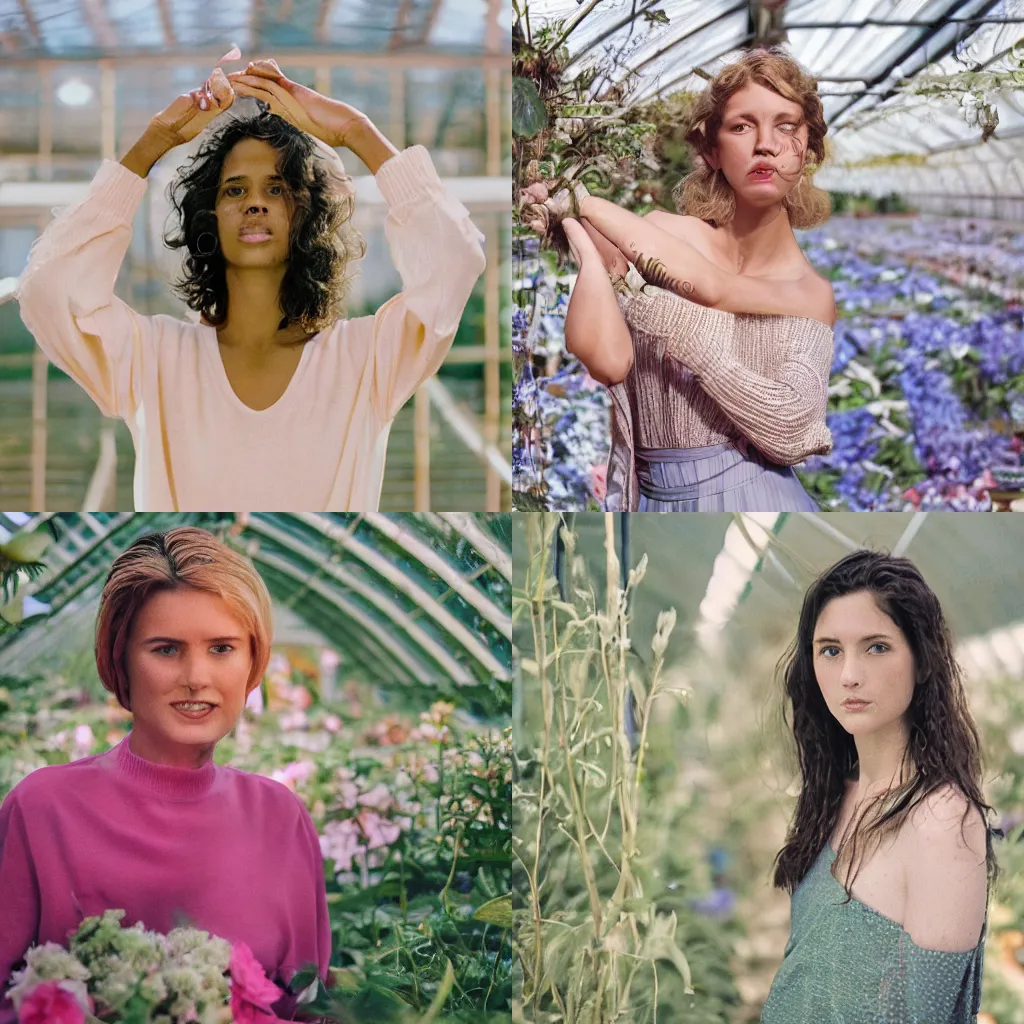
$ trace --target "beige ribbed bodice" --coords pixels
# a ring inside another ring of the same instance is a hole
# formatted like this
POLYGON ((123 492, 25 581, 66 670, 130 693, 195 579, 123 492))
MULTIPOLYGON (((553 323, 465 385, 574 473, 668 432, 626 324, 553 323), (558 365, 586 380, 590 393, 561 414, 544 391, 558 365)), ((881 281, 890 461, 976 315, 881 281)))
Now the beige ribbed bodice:
POLYGON ((696 448, 747 438, 768 460, 786 466, 798 463, 813 454, 830 452, 833 443, 825 421, 829 375, 833 353, 833 332, 825 323, 801 316, 737 314, 706 307, 642 282, 632 267, 629 276, 616 282, 619 303, 633 340, 634 364, 625 381, 613 387, 613 450, 609 468, 609 493, 621 489, 629 508, 634 499, 632 456, 634 448, 696 448))

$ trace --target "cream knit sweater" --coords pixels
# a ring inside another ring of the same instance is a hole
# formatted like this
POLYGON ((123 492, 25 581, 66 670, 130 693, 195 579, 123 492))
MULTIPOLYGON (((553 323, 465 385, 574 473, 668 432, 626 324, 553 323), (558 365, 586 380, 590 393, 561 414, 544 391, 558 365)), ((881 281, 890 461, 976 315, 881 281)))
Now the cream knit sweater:
POLYGON ((105 415, 125 420, 135 445, 135 511, 253 510, 374 511, 378 506, 391 421, 421 383, 437 371, 450 347, 466 303, 484 266, 482 236, 461 204, 446 193, 426 150, 417 145, 385 161, 375 177, 389 208, 384 231, 404 288, 372 316, 338 321, 306 343, 299 365, 280 400, 262 412, 249 408, 233 393, 222 362, 215 328, 162 315, 140 315, 114 294, 114 287, 147 182, 115 161, 103 161, 85 200, 58 215, 34 245, 17 294, 23 320, 49 358, 79 383, 105 415))

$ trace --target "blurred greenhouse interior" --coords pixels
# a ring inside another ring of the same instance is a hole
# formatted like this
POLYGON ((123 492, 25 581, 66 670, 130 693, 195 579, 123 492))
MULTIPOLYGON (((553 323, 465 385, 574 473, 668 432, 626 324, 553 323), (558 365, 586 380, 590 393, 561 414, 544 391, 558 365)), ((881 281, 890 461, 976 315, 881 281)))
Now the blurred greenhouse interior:
MULTIPOLYGON (((197 87, 233 42, 247 60, 275 57, 288 77, 365 111, 398 148, 426 145, 442 178, 486 237, 487 269, 475 288, 444 367, 407 404, 392 425, 381 509, 503 510, 510 507, 511 469, 503 439, 509 434, 511 355, 508 318, 500 313, 509 304, 511 0, 356 0, 231 0, 211 5, 192 0, 5 0, 0 11, 0 498, 7 507, 63 510, 132 508, 133 446, 124 423, 103 418, 83 391, 46 361, 21 319, 12 292, 33 243, 58 209, 83 197, 103 159, 121 159, 155 114, 177 95, 197 87)), ((180 258, 161 242, 169 210, 165 187, 201 140, 166 155, 154 168, 118 282, 118 295, 140 313, 196 318, 169 290, 180 258)), ((350 317, 372 312, 401 287, 382 233, 385 207, 371 175, 349 150, 340 152, 357 185, 355 224, 367 241, 367 252, 347 302, 350 317)))

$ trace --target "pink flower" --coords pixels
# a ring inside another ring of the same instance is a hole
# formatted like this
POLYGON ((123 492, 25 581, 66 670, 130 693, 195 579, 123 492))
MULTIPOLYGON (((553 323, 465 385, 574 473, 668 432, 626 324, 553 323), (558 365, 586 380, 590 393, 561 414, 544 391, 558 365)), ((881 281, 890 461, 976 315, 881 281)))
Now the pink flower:
POLYGON ((359 816, 359 822, 368 841, 368 849, 372 849, 389 846, 396 841, 401 831, 400 825, 382 818, 373 810, 361 812, 359 816))
POLYGON ((591 472, 591 491, 596 500, 600 502, 604 500, 606 496, 607 486, 607 464, 602 464, 594 467, 591 472))
POLYGON ((18 1018, 19 1024, 84 1024, 85 1013, 73 994, 60 987, 58 983, 53 981, 47 981, 39 984, 22 1000, 18 1018))
POLYGON ((324 728, 331 733, 336 733, 342 728, 342 721, 338 716, 331 714, 326 716, 322 723, 324 728))
POLYGON ((320 842, 322 856, 326 859, 334 859, 336 871, 351 871, 353 857, 361 850, 359 827, 354 819, 346 819, 341 821, 331 821, 326 824, 320 842))
POLYGON ((903 499, 911 502, 915 508, 919 507, 921 502, 921 497, 915 488, 911 487, 902 494, 903 499))
POLYGON ((981 487, 987 489, 997 488, 997 483, 989 467, 985 467, 980 482, 981 487))
POLYGON ((339 784, 339 796, 343 807, 347 809, 351 809, 355 808, 358 798, 358 788, 355 782, 351 781, 344 781, 339 784))
POLYGON ((233 946, 229 966, 231 978, 231 1009, 235 1024, 264 1024, 278 1019, 272 1014, 271 1007, 284 993, 266 977, 263 968, 255 958, 246 943, 240 942, 233 946))
POLYGON ((377 783, 373 788, 359 796, 358 801, 362 805, 384 811, 391 807, 394 801, 390 792, 386 786, 382 783, 377 783))

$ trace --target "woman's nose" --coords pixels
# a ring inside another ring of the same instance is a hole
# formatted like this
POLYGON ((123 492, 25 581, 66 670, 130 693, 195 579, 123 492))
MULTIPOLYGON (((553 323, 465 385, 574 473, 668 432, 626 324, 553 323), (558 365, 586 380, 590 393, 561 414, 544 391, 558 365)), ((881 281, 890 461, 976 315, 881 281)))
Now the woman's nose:
POLYGON ((247 213, 254 212, 267 212, 267 207, 254 204, 248 208, 247 213))

